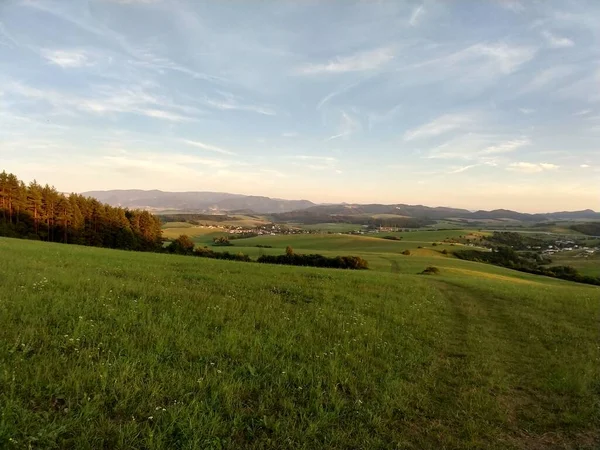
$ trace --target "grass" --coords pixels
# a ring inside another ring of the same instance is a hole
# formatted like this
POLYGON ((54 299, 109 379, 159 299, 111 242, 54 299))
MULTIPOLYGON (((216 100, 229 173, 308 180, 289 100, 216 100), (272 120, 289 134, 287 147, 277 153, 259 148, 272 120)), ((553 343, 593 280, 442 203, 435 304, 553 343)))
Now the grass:
POLYGON ((600 277, 600 255, 597 254, 586 257, 582 256, 583 252, 578 251, 572 252, 563 252, 551 256, 553 263, 549 266, 554 266, 567 265, 575 268, 584 275, 600 277))
POLYGON ((0 361, 0 448, 144 448, 148 449, 241 448, 434 448, 463 449, 596 448, 600 443, 600 389, 598 331, 599 289, 480 264, 432 256, 401 257, 388 252, 380 254, 406 262, 398 271, 349 271, 264 265, 157 254, 146 254, 0 238, 0 361), (441 269, 435 277, 416 275, 431 264, 441 269))

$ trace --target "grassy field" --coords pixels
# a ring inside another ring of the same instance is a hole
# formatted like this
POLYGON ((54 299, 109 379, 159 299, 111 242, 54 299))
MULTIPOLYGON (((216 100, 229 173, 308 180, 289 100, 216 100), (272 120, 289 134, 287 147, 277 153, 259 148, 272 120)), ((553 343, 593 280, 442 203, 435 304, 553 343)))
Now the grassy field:
POLYGON ((154 449, 239 448, 466 449, 597 448, 600 443, 600 348, 598 344, 600 289, 442 257, 414 257, 397 273, 378 271, 361 272, 262 265, 157 254, 148 254, 6 239, 0 239, 0 410, 0 448, 154 449), (442 268, 439 276, 415 275, 433 261, 442 268))
POLYGON ((596 254, 586 258, 579 256, 582 252, 576 251, 574 252, 565 252, 553 255, 552 258, 553 264, 552 262, 551 266, 567 265, 575 268, 584 275, 595 276, 600 277, 600 255, 596 254))
POLYGON ((316 224, 290 224, 291 226, 299 228, 306 230, 312 230, 328 232, 346 232, 364 230, 362 229, 366 228, 361 225, 357 224, 337 223, 320 223, 316 224))
MULTIPOLYGON (((223 230, 201 226, 196 226, 188 224, 185 224, 190 226, 167 226, 172 223, 168 223, 162 228, 164 238, 171 239, 175 239, 181 235, 187 235, 198 245, 207 245, 212 243, 214 237, 226 236, 227 232, 223 230)), ((177 222, 173 222, 173 224, 178 224, 177 222)))

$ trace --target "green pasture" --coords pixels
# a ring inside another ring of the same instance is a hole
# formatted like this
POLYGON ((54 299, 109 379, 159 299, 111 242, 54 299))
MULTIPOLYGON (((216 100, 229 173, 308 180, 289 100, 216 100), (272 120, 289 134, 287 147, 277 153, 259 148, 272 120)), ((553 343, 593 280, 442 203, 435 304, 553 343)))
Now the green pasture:
POLYGON ((0 448, 14 449, 245 449, 318 448, 351 449, 532 449, 551 448, 596 449, 600 444, 600 348, 598 344, 600 289, 441 256, 402 256, 377 246, 403 244, 372 238, 362 241, 309 241, 310 236, 298 236, 306 246, 333 250, 372 248, 380 258, 400 258, 396 270, 353 271, 264 265, 161 254, 149 254, 0 238, 0 409, 0 448), (440 267, 440 275, 418 275, 428 264, 440 267))

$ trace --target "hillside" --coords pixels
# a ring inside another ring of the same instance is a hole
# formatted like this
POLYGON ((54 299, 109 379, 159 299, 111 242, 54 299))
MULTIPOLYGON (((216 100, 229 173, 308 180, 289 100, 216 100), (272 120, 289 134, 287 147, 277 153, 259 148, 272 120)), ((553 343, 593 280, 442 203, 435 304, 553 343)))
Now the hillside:
POLYGON ((0 365, 6 369, 0 371, 0 448, 434 448, 463 449, 596 448, 600 443, 598 349, 597 340, 598 288, 539 277, 475 263, 425 255, 408 257, 392 274, 388 266, 365 272, 273 266, 101 249, 2 238, 0 246, 0 365), (415 274, 431 264, 442 267, 438 277, 415 274))

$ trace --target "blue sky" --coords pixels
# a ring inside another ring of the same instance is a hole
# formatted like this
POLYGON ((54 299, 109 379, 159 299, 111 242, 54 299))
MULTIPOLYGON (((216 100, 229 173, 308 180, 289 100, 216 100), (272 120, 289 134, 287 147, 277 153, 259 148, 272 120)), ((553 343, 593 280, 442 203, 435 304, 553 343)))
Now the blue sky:
POLYGON ((591 208, 600 210, 600 1, 427 1, 309 1, 59 0, 4 0, 0 1, 0 167, 24 179, 52 183, 61 191, 122 188, 223 191, 327 202, 381 202, 542 211, 591 208))

